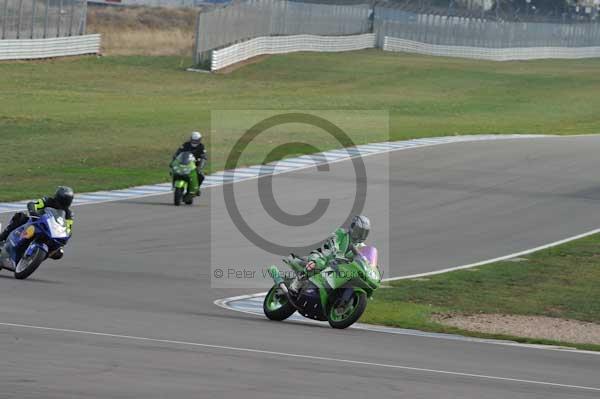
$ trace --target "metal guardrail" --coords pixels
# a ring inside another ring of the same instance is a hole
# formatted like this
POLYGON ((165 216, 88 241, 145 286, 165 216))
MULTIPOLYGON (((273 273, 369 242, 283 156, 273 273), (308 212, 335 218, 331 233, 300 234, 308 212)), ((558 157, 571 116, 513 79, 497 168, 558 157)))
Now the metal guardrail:
POLYGON ((528 47, 498 48, 463 46, 436 45, 398 38, 385 36, 384 39, 383 50, 388 51, 406 52, 426 55, 452 57, 468 58, 499 61, 523 60, 544 59, 571 59, 600 57, 600 46, 584 47, 528 47))
POLYGON ((213 52, 212 57, 211 70, 215 71, 240 62, 260 55, 273 54, 281 54, 302 51, 331 52, 349 51, 358 50, 375 47, 375 33, 358 35, 342 36, 293 35, 291 36, 268 36, 251 39, 213 52))
POLYGON ((61 56, 69 56, 89 54, 97 54, 100 50, 101 35, 96 34, 84 35, 77 36, 40 39, 0 40, 0 60, 17 60, 30 59, 49 58, 61 56))

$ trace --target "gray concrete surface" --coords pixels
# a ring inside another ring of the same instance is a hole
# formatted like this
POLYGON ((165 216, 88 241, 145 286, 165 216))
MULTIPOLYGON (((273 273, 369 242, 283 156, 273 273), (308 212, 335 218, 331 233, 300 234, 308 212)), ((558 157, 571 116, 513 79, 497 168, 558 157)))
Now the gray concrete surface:
MULTIPOLYGON (((211 288, 211 260, 224 252, 235 254, 225 259, 257 266, 273 262, 277 258, 247 243, 230 227, 217 189, 192 208, 174 208, 166 196, 78 207, 75 234, 63 262, 46 262, 28 281, 16 281, 5 271, 0 272, 0 397, 187 398, 283 398, 287 397, 358 398, 598 398, 600 356, 348 330, 338 331, 320 327, 275 322, 218 308, 212 302, 217 298, 254 292, 252 288, 211 288), (57 331, 10 325, 6 323, 50 327, 57 331)), ((390 275, 424 272, 503 255, 590 230, 600 226, 600 186, 598 180, 600 137, 580 137, 444 145, 366 158, 370 195, 384 198, 368 200, 365 212, 385 229, 373 233, 374 240, 386 256, 390 275), (389 196, 378 194, 388 186, 385 170, 389 170, 389 196)), ((314 237, 324 234, 354 190, 352 171, 345 162, 332 165, 330 173, 296 172, 275 177, 276 197, 287 211, 309 210, 316 196, 334 187, 339 204, 315 229, 314 237)), ((260 223, 258 202, 251 200, 256 181, 235 186, 250 220, 260 223)), ((309 238, 282 230, 269 230, 274 237, 299 242, 309 238)))

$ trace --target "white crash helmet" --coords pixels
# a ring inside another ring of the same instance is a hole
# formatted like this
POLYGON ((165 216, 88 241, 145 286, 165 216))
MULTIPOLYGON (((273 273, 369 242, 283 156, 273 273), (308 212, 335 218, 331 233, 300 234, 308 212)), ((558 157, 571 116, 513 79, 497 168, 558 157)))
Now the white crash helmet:
POLYGON ((191 133, 190 142, 193 147, 197 147, 200 143, 202 138, 202 134, 200 132, 196 131, 195 131, 191 133))
POLYGON ((358 215, 353 217, 349 230, 349 235, 351 240, 353 244, 356 244, 364 242, 370 232, 371 226, 370 220, 366 216, 362 215, 358 215))

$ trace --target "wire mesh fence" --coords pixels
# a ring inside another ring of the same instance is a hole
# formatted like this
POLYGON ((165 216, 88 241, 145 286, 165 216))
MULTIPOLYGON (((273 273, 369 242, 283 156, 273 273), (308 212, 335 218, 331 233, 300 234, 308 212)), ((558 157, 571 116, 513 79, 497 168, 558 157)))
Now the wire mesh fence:
POLYGON ((87 4, 86 0, 0 0, 0 40, 7 39, 29 39, 48 38, 81 35, 85 33, 85 28, 87 4))
MULTIPOLYGON (((388 7, 395 7, 418 14, 426 14, 443 15, 501 21, 526 22, 551 22, 555 23, 574 22, 588 22, 599 18, 598 11, 600 3, 595 0, 371 0, 371 4, 388 7)), ((314 0, 323 2, 338 1, 351 1, 349 0, 314 0)), ((308 1, 306 0, 294 0, 298 1, 308 1)))
POLYGON ((350 35, 370 32, 372 28, 369 18, 371 8, 367 5, 333 5, 310 3, 302 3, 283 0, 251 0, 242 3, 238 3, 200 13, 198 19, 195 52, 196 63, 200 64, 209 59, 211 50, 216 49, 245 40, 262 36, 307 34, 320 35, 350 35))
POLYGON ((137 7, 154 7, 177 8, 187 8, 204 6, 210 3, 225 3, 230 1, 228 0, 88 0, 88 3, 114 6, 137 7))
MULTIPOLYGON (((506 1, 488 2, 496 6, 491 9, 458 7, 459 1, 412 0, 382 1, 373 0, 366 4, 355 4, 353 0, 330 0, 328 4, 320 4, 311 2, 324 0, 250 0, 199 13, 198 20, 195 57, 196 63, 201 65, 209 62, 211 51, 239 42, 262 36, 309 34, 316 35, 348 35, 374 32, 377 36, 377 46, 382 48, 386 36, 434 45, 475 47, 484 48, 583 47, 600 46, 600 23, 594 21, 591 16, 580 19, 574 9, 568 7, 544 10, 548 13, 544 18, 542 11, 522 10, 508 7, 506 1)), ((465 0, 461 4, 485 2, 465 0)), ((523 4, 531 4, 534 0, 529 1, 523 0, 523 4)))
POLYGON ((374 11, 375 18, 374 25, 380 44, 385 36, 400 38, 430 44, 458 46, 468 46, 490 48, 536 47, 569 47, 600 46, 600 24, 592 23, 513 22, 472 17, 414 13, 396 8, 377 7, 374 11))

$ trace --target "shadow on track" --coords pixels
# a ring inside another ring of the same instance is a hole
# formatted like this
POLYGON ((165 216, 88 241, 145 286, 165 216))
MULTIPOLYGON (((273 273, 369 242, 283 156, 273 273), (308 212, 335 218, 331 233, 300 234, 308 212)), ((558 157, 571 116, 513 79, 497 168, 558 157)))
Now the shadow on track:
MULTIPOLYGON (((58 285, 63 284, 62 282, 58 281, 49 280, 36 278, 29 278, 25 280, 20 280, 19 284, 38 283, 47 284, 58 285)), ((0 279, 5 279, 17 281, 13 276, 6 274, 2 274, 1 270, 0 272, 0 279)))

